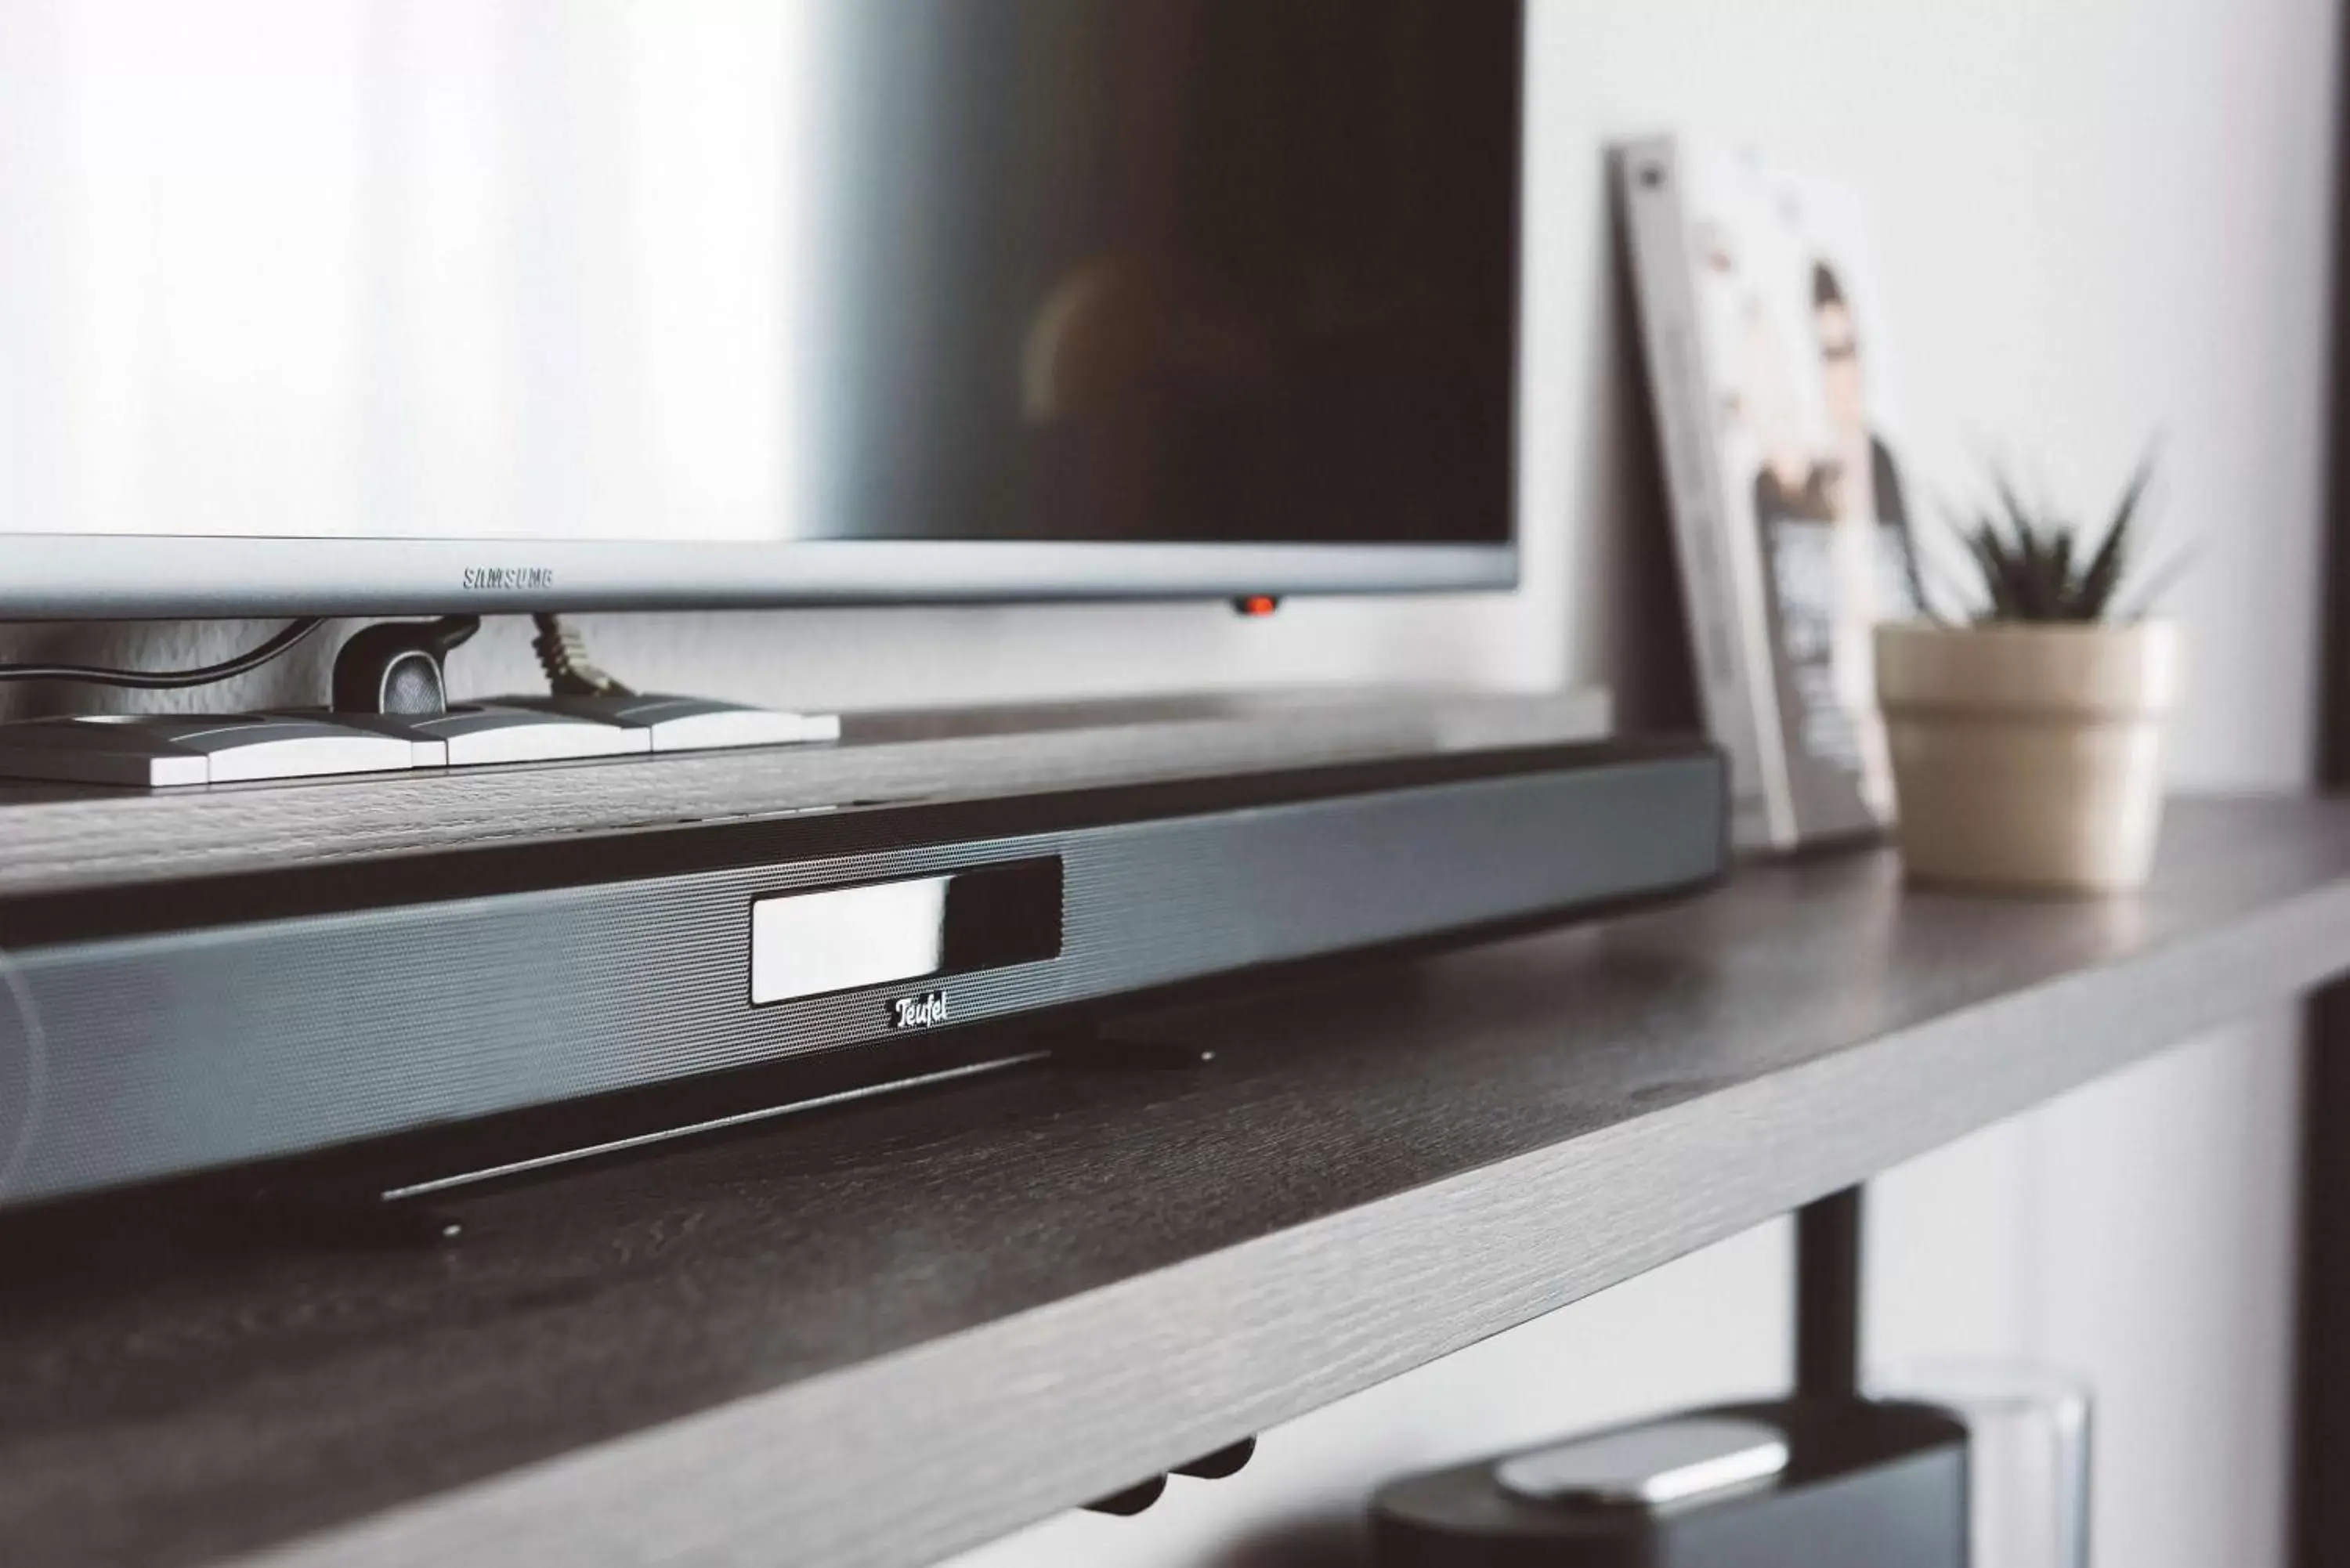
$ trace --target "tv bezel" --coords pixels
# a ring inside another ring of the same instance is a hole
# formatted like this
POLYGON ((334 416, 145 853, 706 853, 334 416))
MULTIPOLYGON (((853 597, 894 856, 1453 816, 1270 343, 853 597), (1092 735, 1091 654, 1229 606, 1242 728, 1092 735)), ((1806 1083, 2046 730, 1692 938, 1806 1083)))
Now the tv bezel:
POLYGON ((101 535, 0 535, 0 618, 136 618, 1000 603, 1501 590, 1518 584, 1514 515, 1510 540, 1497 543, 1363 545, 908 540, 816 540, 754 544, 101 535))

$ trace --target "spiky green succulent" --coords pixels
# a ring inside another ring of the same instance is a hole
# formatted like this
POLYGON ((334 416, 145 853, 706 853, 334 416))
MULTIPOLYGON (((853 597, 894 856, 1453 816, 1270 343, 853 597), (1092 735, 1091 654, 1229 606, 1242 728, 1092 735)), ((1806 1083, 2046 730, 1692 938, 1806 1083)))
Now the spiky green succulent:
POLYGON ((1981 581, 1982 603, 1970 612, 1974 622, 2092 622, 2138 618, 2184 560, 2176 556, 2163 571, 2137 577, 2139 510, 2156 472, 2156 456, 2151 451, 2137 465, 2100 538, 2048 508, 2029 506, 2005 471, 1994 467, 1991 483, 1996 502, 1960 522, 1959 532, 1981 581), (2125 606, 2122 590, 2134 583, 2144 583, 2125 606))

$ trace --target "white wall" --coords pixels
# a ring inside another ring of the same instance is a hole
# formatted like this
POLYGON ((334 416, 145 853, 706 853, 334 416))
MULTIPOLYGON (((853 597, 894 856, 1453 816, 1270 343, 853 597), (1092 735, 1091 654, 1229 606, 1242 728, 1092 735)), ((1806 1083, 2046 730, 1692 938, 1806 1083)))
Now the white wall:
MULTIPOLYGON (((1674 126, 1753 140, 1788 160, 1842 173, 1871 205, 1900 353, 1916 479, 1961 491, 1985 443, 2036 455, 2064 494, 2102 504, 2153 430, 2167 431, 2168 515, 2207 543, 2177 607, 2193 633, 2198 683, 2178 722, 2175 774, 2195 786, 2293 785, 2309 771, 2335 12, 2317 0, 1536 0, 1524 514, 1527 586, 1511 598, 1300 606, 1249 624, 1211 607, 593 618, 598 654, 641 683, 775 701, 851 705, 1297 680, 1457 680, 1525 688, 1594 679, 1619 685, 1633 714, 1683 712, 1659 529, 1606 227, 1599 148, 1611 137, 1674 126)), ((2178 1052, 1889 1176, 1876 1189, 1870 1334, 1877 1352, 2022 1351, 2090 1373, 2103 1391, 2097 1542, 2105 1568, 2252 1568, 2282 1561, 2294 1091, 2289 1021, 2278 1018, 2178 1052)), ((1189 1486, 1142 1519, 1061 1518, 972 1556, 963 1568, 1115 1567, 1345 1560, 1360 1493, 1377 1478, 1648 1407, 1773 1386, 1785 1373, 1786 1228, 1774 1224, 1271 1434, 1256 1469, 1220 1487, 1189 1486)), ((0 653, 172 659, 237 646, 251 628, 0 628, 0 653)), ((524 632, 505 622, 460 657, 460 688, 479 693, 529 682, 524 632)), ((182 703, 317 700, 326 644, 275 672, 182 703)), ((19 711, 61 693, 7 694, 19 711)))

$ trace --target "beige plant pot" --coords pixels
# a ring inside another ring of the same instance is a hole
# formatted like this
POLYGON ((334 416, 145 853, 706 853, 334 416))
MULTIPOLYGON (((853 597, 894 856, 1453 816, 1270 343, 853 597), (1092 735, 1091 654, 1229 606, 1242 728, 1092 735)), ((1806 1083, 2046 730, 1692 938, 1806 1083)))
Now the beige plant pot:
POLYGON ((1895 778, 1901 850, 1909 874, 1921 879, 2057 892, 2107 893, 2138 887, 2149 872, 2161 818, 2161 728, 2179 684, 2180 639, 2171 623, 2151 621, 2128 624, 2008 624, 1959 628, 1901 623, 1876 628, 1876 678, 1895 778))

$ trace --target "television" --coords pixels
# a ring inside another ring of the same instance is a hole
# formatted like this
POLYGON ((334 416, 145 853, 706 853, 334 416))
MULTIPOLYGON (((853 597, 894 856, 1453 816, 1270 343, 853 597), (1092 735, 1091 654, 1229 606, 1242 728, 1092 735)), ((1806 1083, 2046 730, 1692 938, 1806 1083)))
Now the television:
POLYGON ((90 0, 10 11, 0 88, 0 617, 307 615, 1478 588, 1513 583, 1523 4, 1508 0, 90 0))

